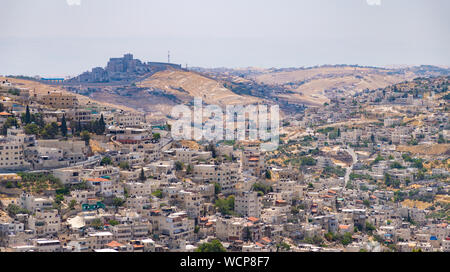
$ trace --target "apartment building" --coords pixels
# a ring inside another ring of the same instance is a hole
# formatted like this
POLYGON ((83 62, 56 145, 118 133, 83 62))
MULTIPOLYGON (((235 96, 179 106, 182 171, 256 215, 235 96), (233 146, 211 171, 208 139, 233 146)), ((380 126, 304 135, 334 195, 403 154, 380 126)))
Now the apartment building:
POLYGON ((251 217, 260 218, 261 216, 262 198, 258 196, 258 192, 240 192, 236 194, 235 199, 235 212, 243 216, 247 217, 251 217))
POLYGON ((219 217, 216 222, 216 237, 222 240, 227 241, 243 240, 244 236, 244 229, 247 225, 247 220, 243 218, 231 217, 219 217))
POLYGON ((194 233, 194 220, 189 219, 186 212, 177 212, 165 216, 161 216, 159 222, 159 228, 162 234, 167 236, 174 240, 179 240, 184 239, 188 240, 191 239, 194 233))
POLYGON ((89 244, 90 249, 101 249, 106 247, 106 245, 113 241, 114 237, 113 233, 112 233, 108 231, 100 231, 102 232, 97 232, 91 233, 88 235, 89 239, 89 244))
POLYGON ((97 119, 97 115, 93 114, 92 111, 93 110, 81 108, 75 108, 73 109, 69 109, 66 114, 66 118, 72 122, 76 124, 80 123, 83 124, 90 123, 88 122, 94 121, 97 119))
POLYGON ((93 199, 96 198, 95 193, 94 191, 86 190, 75 190, 70 192, 71 196, 70 196, 73 201, 74 199, 77 203, 82 204, 88 203, 89 199, 93 199))
POLYGON ((121 242, 127 242, 131 240, 141 239, 147 237, 152 230, 151 226, 152 225, 147 222, 135 222, 131 223, 126 223, 117 225, 112 227, 112 231, 114 239, 115 240, 121 242))
POLYGON ((89 178, 87 179, 86 180, 87 184, 96 192, 101 194, 102 196, 109 197, 116 195, 123 195, 124 191, 122 185, 109 179, 105 178, 89 178))
POLYGON ((21 222, 17 220, 12 220, 8 222, 0 222, 0 236, 4 236, 7 235, 12 234, 14 235, 24 231, 25 229, 24 223, 21 222))
POLYGON ((80 167, 67 167, 69 168, 65 168, 53 169, 52 172, 55 177, 59 178, 62 183, 65 184, 78 184, 82 182, 83 180, 82 174, 84 170, 80 167))
POLYGON ((200 216, 201 206, 203 202, 203 197, 199 194, 182 190, 177 194, 177 199, 180 201, 182 208, 186 210, 186 212, 190 218, 196 218, 200 216))
POLYGON ((134 195, 126 198, 126 207, 130 209, 136 210, 136 211, 141 213, 151 208, 152 207, 152 203, 149 197, 150 196, 138 196, 134 195))
POLYGON ((74 95, 64 93, 60 92, 49 92, 48 94, 44 95, 40 98, 40 103, 51 107, 60 109, 71 108, 78 106, 78 100, 76 96, 74 95))
POLYGON ((198 161, 199 160, 207 161, 208 160, 212 157, 212 153, 208 151, 201 151, 193 150, 186 148, 179 148, 174 150, 175 152, 175 160, 178 161, 182 162, 185 164, 193 164, 193 163, 198 161))
POLYGON ((44 237, 51 234, 57 234, 61 229, 61 219, 58 213, 58 210, 54 209, 37 209, 34 214, 29 217, 28 224, 28 228, 34 231, 35 234, 39 237, 44 237))
POLYGON ((130 182, 124 183, 124 188, 126 189, 129 196, 147 196, 151 195, 152 191, 152 185, 150 181, 146 182, 130 182))
POLYGON ((234 192, 236 183, 240 180, 241 176, 240 166, 236 163, 225 163, 220 165, 206 165, 204 164, 194 165, 193 173, 195 178, 212 183, 217 182, 221 187, 222 192, 226 194, 230 194, 234 192))
POLYGON ((106 178, 112 181, 117 182, 119 181, 120 177, 120 171, 118 167, 110 166, 97 166, 99 167, 95 167, 92 169, 86 169, 84 172, 83 176, 86 178, 106 178))
POLYGON ((140 127, 141 123, 145 123, 145 117, 143 114, 124 112, 118 112, 113 115, 113 121, 117 126, 126 127, 140 127))
POLYGON ((0 170, 25 170, 30 168, 30 163, 27 162, 25 156, 25 151, 28 146, 33 146, 35 140, 34 136, 29 136, 24 134, 22 130, 12 128, 7 130, 7 136, 0 136, 0 170))
POLYGON ((23 192, 20 196, 18 200, 18 205, 22 208, 32 212, 34 212, 39 209, 49 209, 53 207, 53 199, 44 197, 35 197, 34 195, 27 193, 23 192))
POLYGON ((53 139, 48 140, 37 140, 37 146, 44 148, 56 148, 54 149, 62 150, 63 158, 71 164, 79 162, 86 160, 86 154, 88 150, 86 146, 84 141, 65 141, 53 139))

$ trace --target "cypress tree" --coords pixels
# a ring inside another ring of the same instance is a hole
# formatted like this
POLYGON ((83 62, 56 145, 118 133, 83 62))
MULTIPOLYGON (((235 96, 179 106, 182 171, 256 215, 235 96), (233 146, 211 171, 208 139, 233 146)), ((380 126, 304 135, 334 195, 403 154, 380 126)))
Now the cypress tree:
POLYGON ((67 126, 66 122, 65 115, 63 115, 61 123, 61 130, 62 136, 66 137, 67 133, 67 126))
POLYGON ((32 123, 31 122, 31 116, 29 106, 27 105, 26 107, 25 120, 24 120, 26 124, 32 123))
POLYGON ((102 134, 106 131, 105 130, 106 123, 105 123, 103 114, 102 113, 99 121, 99 133, 102 134))
POLYGON ((139 177, 141 181, 145 181, 146 179, 145 175, 144 170, 142 167, 141 170, 140 177, 139 177))
POLYGON ((82 132, 82 127, 80 119, 78 122, 77 128, 77 132, 80 133, 82 132))

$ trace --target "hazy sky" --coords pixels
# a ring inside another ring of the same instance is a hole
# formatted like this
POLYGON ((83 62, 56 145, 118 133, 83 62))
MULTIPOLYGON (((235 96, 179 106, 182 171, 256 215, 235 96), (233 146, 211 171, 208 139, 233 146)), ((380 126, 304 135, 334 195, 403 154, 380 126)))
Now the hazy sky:
POLYGON ((117 57, 129 52, 143 61, 167 61, 167 51, 171 50, 171 61, 183 65, 209 67, 297 67, 324 64, 355 64, 366 65, 419 64, 450 65, 450 15, 450 1, 445 0, 214 0, 15 0, 1 0, 0 31, 0 74, 16 74, 54 76, 75 75, 96 66, 105 66, 109 57, 117 57))

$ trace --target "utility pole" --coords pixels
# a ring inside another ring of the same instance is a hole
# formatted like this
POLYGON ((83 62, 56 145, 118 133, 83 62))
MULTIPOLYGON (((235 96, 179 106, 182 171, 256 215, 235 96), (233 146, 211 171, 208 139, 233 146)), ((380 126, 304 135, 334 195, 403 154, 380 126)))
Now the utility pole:
POLYGON ((170 63, 170 51, 168 51, 168 63, 170 63))

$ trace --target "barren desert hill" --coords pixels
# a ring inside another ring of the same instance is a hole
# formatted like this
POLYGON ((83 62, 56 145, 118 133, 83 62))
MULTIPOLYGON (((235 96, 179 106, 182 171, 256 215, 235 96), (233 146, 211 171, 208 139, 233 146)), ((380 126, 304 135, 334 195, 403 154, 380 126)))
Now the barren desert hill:
POLYGON ((411 80, 417 77, 426 76, 437 76, 449 74, 449 69, 432 66, 425 66, 398 68, 391 68, 366 67, 351 65, 327 65, 318 67, 304 68, 267 69, 248 75, 247 78, 254 80, 259 83, 282 87, 295 92, 291 96, 293 100, 302 101, 307 104, 322 104, 328 101, 330 97, 338 93, 352 94, 367 89, 376 89, 381 88, 398 83, 411 80))
POLYGON ((260 101, 260 99, 251 96, 239 95, 224 87, 223 83, 198 73, 189 71, 169 69, 164 71, 158 72, 135 85, 142 88, 149 88, 162 90, 177 97, 184 102, 188 102, 195 97, 201 98, 207 104, 227 105, 244 104, 251 104, 260 101))
POLYGON ((366 67, 346 65, 330 65, 307 68, 257 69, 253 67, 236 69, 226 68, 194 68, 190 70, 170 69, 156 73, 142 81, 137 83, 138 87, 161 91, 177 98, 179 103, 191 101, 193 97, 201 97, 206 103, 223 105, 228 104, 249 104, 264 101, 275 101, 280 104, 286 101, 290 104, 317 106, 329 101, 330 97, 337 95, 353 94, 366 89, 377 89, 413 79, 420 76, 436 76, 449 73, 449 69, 430 66, 391 68, 366 67))
POLYGON ((424 76, 433 76, 448 75, 450 72, 449 68, 440 67, 428 65, 416 66, 396 68, 371 67, 354 65, 322 65, 324 66, 319 66, 303 68, 286 68, 276 69, 274 68, 262 70, 254 73, 255 69, 248 77, 267 84, 278 85, 276 84, 298 83, 318 79, 333 77, 342 77, 351 76, 359 78, 369 75, 377 74, 381 76, 393 76, 396 78, 404 78, 404 81, 417 77, 424 76))
POLYGON ((201 98, 206 104, 215 104, 221 106, 239 104, 244 105, 258 103, 278 103, 282 110, 295 111, 304 106, 317 106, 322 105, 332 97, 350 94, 367 89, 376 89, 407 81, 422 76, 426 76, 448 74, 449 69, 426 66, 395 69, 341 65, 304 68, 260 69, 253 68, 243 69, 196 69, 188 70, 175 67, 167 67, 132 82, 128 81, 109 82, 85 83, 65 85, 47 85, 35 80, 30 80, 11 78, 11 82, 19 84, 40 94, 44 94, 54 90, 65 92, 73 91, 82 104, 97 104, 130 111, 156 112, 165 115, 169 114, 173 106, 181 104, 190 104, 195 97, 201 98))
POLYGON ((102 88, 97 88, 95 92, 90 93, 89 97, 93 99, 117 105, 121 105, 147 112, 159 113, 165 115, 170 114, 172 107, 181 104, 191 104, 194 98, 201 98, 204 103, 218 105, 222 107, 228 105, 245 105, 260 102, 261 98, 237 94, 225 87, 222 81, 213 79, 207 76, 196 72, 179 69, 168 69, 157 72, 141 81, 137 82, 132 86, 128 86, 116 87, 106 86, 102 88))

